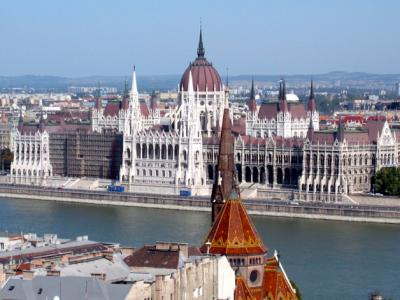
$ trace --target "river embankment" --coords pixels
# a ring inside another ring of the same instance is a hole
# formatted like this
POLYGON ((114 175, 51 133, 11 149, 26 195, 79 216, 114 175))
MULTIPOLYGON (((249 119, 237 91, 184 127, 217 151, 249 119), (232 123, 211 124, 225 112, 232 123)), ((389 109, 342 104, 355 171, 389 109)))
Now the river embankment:
MULTIPOLYGON (((207 212, 211 211, 209 197, 184 197, 172 195, 168 195, 136 193, 116 193, 100 191, 64 189, 5 184, 0 184, 0 197, 38 200, 113 206, 130 206, 177 210, 185 210, 207 212)), ((288 201, 276 201, 261 199, 242 199, 249 213, 253 215, 270 216, 292 218, 298 218, 362 222, 383 223, 400 224, 400 207, 379 205, 365 205, 341 203, 294 202, 288 201)))

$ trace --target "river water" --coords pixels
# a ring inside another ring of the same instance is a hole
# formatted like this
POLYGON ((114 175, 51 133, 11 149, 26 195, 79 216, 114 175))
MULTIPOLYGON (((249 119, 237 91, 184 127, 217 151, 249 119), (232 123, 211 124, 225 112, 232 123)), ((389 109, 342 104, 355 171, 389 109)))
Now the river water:
MULTIPOLYGON (((290 278, 296 282, 300 289, 304 299, 368 299, 369 292, 378 291, 387 298, 400 299, 400 225, 392 225, 280 218, 258 216, 252 218, 271 255, 274 249, 279 249, 284 267, 290 278)), ((68 204, 44 201, 28 200, 0 199, 0 230, 7 230, 13 232, 57 233, 60 237, 74 238, 78 235, 88 235, 89 239, 106 242, 116 242, 128 246, 139 246, 157 241, 180 241, 200 245, 210 227, 210 217, 208 213, 127 207, 109 207, 80 204, 68 204)))

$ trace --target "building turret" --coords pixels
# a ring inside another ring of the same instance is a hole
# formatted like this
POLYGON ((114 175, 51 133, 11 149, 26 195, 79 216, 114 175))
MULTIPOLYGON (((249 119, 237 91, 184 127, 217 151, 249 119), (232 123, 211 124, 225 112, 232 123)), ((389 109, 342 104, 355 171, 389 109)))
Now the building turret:
POLYGON ((257 110, 257 106, 255 96, 254 84, 254 80, 252 78, 251 86, 250 97, 248 103, 249 112, 255 113, 257 110))

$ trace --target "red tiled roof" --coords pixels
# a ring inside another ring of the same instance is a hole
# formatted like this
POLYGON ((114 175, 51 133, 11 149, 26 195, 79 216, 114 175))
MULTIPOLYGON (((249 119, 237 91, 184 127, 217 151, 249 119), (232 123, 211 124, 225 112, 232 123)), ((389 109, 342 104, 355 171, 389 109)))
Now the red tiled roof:
POLYGON ((322 144, 333 145, 334 141, 335 143, 336 136, 336 132, 332 131, 315 131, 312 136, 312 144, 322 144))
POLYGON ((203 137, 203 144, 206 145, 217 145, 215 146, 219 145, 219 137, 215 135, 214 135, 210 137, 203 137))
POLYGON ((261 119, 269 119, 267 120, 276 119, 278 112, 278 103, 274 102, 269 102, 271 103, 262 103, 260 107, 258 117, 261 119))
POLYGON ((140 102, 140 110, 142 115, 146 117, 150 116, 149 115, 149 110, 147 104, 144 102, 140 102))
POLYGON ((262 291, 265 296, 272 295, 273 299, 289 299, 294 300, 298 299, 296 294, 293 290, 287 278, 284 273, 281 269, 278 261, 275 256, 268 259, 264 271, 263 282, 262 287, 262 291))
MULTIPOLYGON (((49 134, 56 133, 74 132, 78 130, 90 131, 91 129, 91 125, 89 124, 75 124, 61 123, 63 124, 52 125, 46 124, 45 129, 49 134)), ((24 125, 22 128, 22 134, 35 134, 38 130, 38 125, 36 124, 27 124, 29 125, 24 125)))
POLYGON ((245 135, 246 131, 246 121, 245 117, 240 117, 242 118, 236 119, 233 121, 232 132, 235 134, 241 135, 245 135))
POLYGON ((237 255, 260 254, 265 254, 267 249, 258 234, 255 227, 240 200, 238 195, 231 195, 230 199, 227 200, 212 227, 203 244, 200 249, 201 253, 206 253, 226 255, 237 255))
POLYGON ((304 138, 296 137, 289 138, 285 138, 280 136, 274 136, 273 138, 277 146, 280 146, 296 148, 302 147, 304 143, 304 138))
POLYGON ((360 144, 360 145, 364 144, 366 145, 370 143, 369 134, 367 131, 361 132, 346 132, 345 130, 344 135, 344 137, 347 142, 349 145, 353 145, 360 144))
POLYGON ((296 102, 290 102, 288 103, 289 107, 289 112, 291 113, 292 117, 292 118, 296 118, 298 119, 307 117, 307 113, 303 104, 304 103, 296 102))
POLYGON ((106 106, 103 113, 104 116, 109 116, 113 117, 118 115, 120 108, 121 105, 120 102, 108 102, 106 106))
MULTIPOLYGON (((276 102, 268 102, 270 103, 265 103, 261 104, 258 116, 259 116, 260 119, 269 119, 267 120, 275 119, 279 111, 279 106, 280 104, 276 102)), ((297 118, 298 119, 302 118, 306 118, 307 114, 307 113, 303 104, 304 103, 298 102, 291 102, 283 101, 282 105, 285 106, 280 110, 284 110, 287 109, 291 114, 293 118, 297 118)))
POLYGON ((266 139, 262 138, 259 137, 259 138, 251 136, 241 136, 242 139, 245 145, 264 145, 266 143, 266 139))
POLYGON ((369 139, 371 143, 376 143, 379 135, 382 133, 383 127, 385 123, 385 121, 380 121, 368 120, 366 124, 366 126, 368 129, 369 139))
POLYGON ((124 261, 129 267, 145 267, 156 268, 177 269, 179 265, 179 250, 174 250, 166 249, 168 250, 160 249, 156 249, 155 245, 150 246, 145 246, 135 251, 130 255, 125 258, 124 261))
POLYGON ((253 296, 243 277, 239 276, 237 276, 235 282, 234 300, 256 300, 255 296, 254 298, 253 296))

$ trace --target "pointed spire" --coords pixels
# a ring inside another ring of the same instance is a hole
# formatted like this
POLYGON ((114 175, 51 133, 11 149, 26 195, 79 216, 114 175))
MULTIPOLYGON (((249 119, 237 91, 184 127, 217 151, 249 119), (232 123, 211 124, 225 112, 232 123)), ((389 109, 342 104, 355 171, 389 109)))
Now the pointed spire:
POLYGON ((248 102, 248 107, 250 112, 256 112, 257 108, 257 106, 255 96, 254 81, 253 77, 252 80, 251 85, 250 98, 248 102))
POLYGON ((314 96, 313 80, 311 80, 310 94, 308 103, 307 108, 307 110, 312 112, 317 110, 316 106, 316 102, 314 96))
POLYGON ((254 79, 252 76, 251 87, 250 96, 250 100, 251 100, 255 99, 255 95, 254 84, 254 79))
POLYGON ((202 32, 202 28, 200 25, 200 33, 198 47, 197 52, 198 58, 204 58, 205 52, 204 45, 203 47, 202 32))
POLYGON ((312 99, 314 99, 314 91, 313 84, 313 80, 311 80, 310 93, 310 98, 309 96, 310 101, 312 99))
POLYGON ((192 75, 192 71, 190 69, 189 74, 188 89, 188 93, 191 94, 195 93, 194 92, 193 81, 192 75))
POLYGON ((131 93, 134 95, 138 95, 137 83, 136 74, 135 65, 133 68, 132 82, 131 93))
POLYGON ((224 203, 229 197, 233 189, 239 194, 240 192, 235 182, 234 147, 234 139, 232 133, 232 122, 231 122, 229 109, 226 108, 223 115, 222 126, 220 138, 219 152, 216 179, 215 177, 211 195, 212 209, 212 223, 215 220, 224 203))

